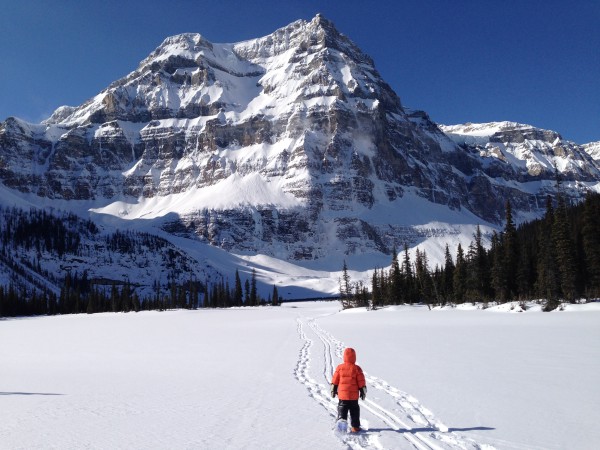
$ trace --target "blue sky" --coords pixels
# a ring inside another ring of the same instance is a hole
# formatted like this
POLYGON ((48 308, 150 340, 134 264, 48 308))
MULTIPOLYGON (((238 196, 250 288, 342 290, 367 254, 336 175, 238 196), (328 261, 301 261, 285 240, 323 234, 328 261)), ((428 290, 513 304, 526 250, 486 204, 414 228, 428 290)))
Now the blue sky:
POLYGON ((580 143, 600 140, 600 2, 596 0, 497 0, 373 1, 365 0, 281 0, 277 1, 199 0, 112 0, 92 1, 70 0, 0 0, 0 121, 11 115, 38 123, 60 105, 79 105, 130 71, 168 36, 184 32, 199 32, 212 42, 235 42, 265 35, 297 19, 310 19, 320 12, 374 59, 377 69, 397 93, 405 106, 427 111, 435 122, 446 124, 508 120, 526 123, 560 132, 564 138, 580 143))

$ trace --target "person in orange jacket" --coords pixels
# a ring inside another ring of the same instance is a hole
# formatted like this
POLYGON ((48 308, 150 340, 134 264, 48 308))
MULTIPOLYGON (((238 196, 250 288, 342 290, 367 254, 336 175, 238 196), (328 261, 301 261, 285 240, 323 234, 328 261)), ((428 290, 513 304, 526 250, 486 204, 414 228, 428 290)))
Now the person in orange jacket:
POLYGON ((349 411, 351 418, 351 431, 356 432, 360 431, 360 408, 358 402, 359 397, 364 401, 366 397, 366 381, 361 367, 355 364, 356 360, 356 353, 354 349, 350 348, 345 348, 343 355, 343 363, 337 366, 331 382, 331 394, 334 399, 337 394, 339 400, 338 407, 338 415, 337 420, 342 419, 347 421, 349 411))

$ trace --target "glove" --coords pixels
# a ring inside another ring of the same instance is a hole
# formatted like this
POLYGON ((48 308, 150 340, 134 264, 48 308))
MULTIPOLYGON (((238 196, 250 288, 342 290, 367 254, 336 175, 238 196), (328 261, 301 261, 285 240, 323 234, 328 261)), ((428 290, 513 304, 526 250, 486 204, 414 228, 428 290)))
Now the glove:
POLYGON ((360 389, 360 397, 363 402, 366 398, 366 394, 367 390, 366 386, 361 388, 360 389))
POLYGON ((338 386, 333 384, 331 386, 331 394, 332 398, 335 398, 337 394, 338 386))

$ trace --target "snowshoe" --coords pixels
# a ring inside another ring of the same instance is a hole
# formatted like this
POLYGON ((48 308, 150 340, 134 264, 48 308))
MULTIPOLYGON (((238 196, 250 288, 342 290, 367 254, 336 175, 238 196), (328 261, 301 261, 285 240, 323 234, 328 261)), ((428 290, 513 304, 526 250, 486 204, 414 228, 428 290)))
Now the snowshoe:
POLYGON ((348 433, 348 425, 347 421, 343 419, 340 419, 335 423, 334 428, 334 433, 340 437, 342 437, 348 433))

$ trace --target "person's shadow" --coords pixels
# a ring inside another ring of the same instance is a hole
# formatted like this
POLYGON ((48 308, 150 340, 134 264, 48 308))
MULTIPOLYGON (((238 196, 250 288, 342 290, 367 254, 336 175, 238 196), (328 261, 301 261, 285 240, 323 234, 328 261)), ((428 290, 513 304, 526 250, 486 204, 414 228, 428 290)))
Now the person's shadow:
MULTIPOLYGON (((423 432, 441 432, 433 427, 423 427, 421 428, 409 428, 411 429, 403 428, 398 429, 388 428, 369 428, 368 431, 376 432, 387 431, 391 431, 399 433, 411 433, 413 434, 423 432)), ((478 431, 486 431, 495 430, 495 428, 482 426, 476 427, 467 427, 463 428, 455 427, 449 427, 447 432, 455 432, 478 431)))
POLYGON ((0 395, 22 395, 26 396, 30 395, 43 396, 61 396, 66 394, 56 393, 44 393, 24 392, 0 392, 0 395))

